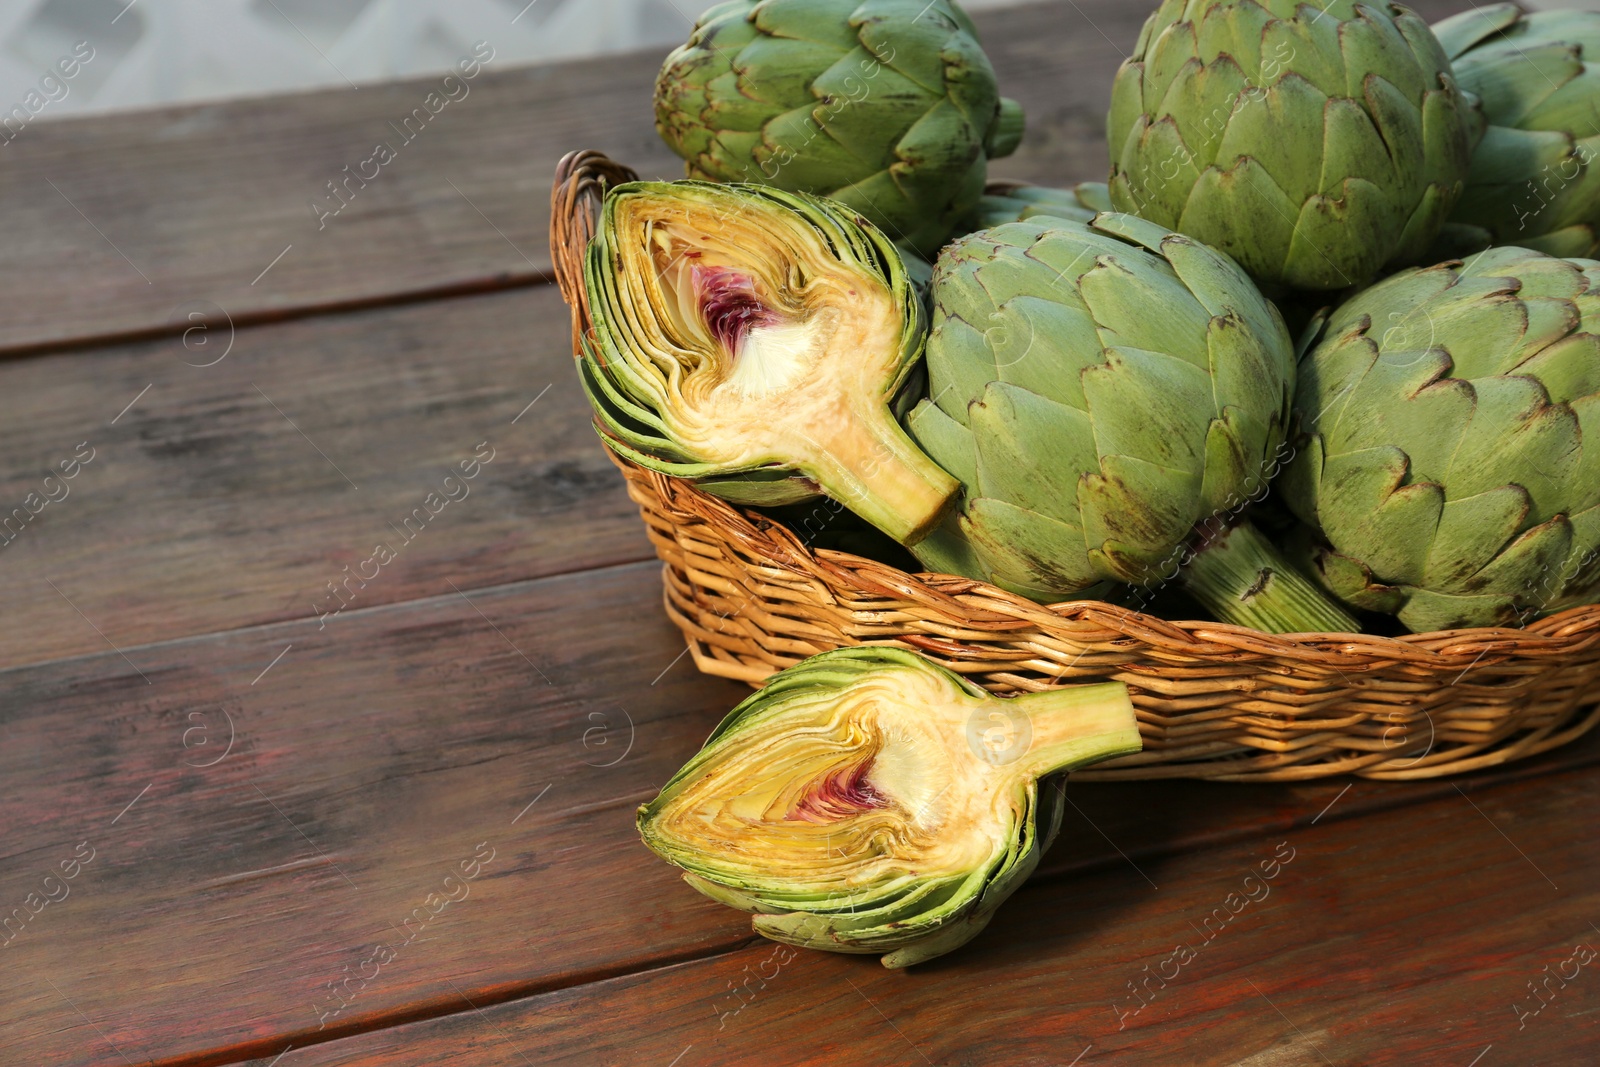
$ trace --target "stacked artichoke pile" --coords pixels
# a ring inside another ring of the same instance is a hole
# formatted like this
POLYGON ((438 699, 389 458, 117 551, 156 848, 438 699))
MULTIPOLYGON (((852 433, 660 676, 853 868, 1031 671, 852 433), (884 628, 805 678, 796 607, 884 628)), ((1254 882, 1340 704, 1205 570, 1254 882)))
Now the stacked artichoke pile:
MULTIPOLYGON (((1045 603, 1095 597, 1154 611, 1164 604, 1265 631, 1305 633, 1518 625, 1600 597, 1600 444, 1600 356, 1600 261, 1600 171, 1592 167, 1600 135, 1600 14, 1479 6, 1431 28, 1402 4, 1351 0, 1165 0, 1149 18, 1112 88, 1107 181, 1054 189, 988 181, 988 163, 1023 144, 1022 111, 1000 93, 971 21, 953 0, 730 0, 709 10, 660 71, 656 128, 687 164, 687 181, 628 183, 610 190, 585 273, 593 324, 579 361, 601 435, 615 452, 746 506, 783 507, 827 495, 936 571, 975 578, 1045 603)), ((758 913, 769 936, 913 961, 954 946, 985 920, 1049 835, 1039 776, 1129 749, 1125 735, 1067 758, 1023 760, 1027 773, 1000 783, 946 757, 960 737, 948 714, 906 728, 894 700, 853 696, 856 665, 843 659, 750 698, 640 819, 648 841, 714 897, 758 913), (960 802, 930 824, 905 773, 953 792, 960 802), (818 832, 849 837, 850 848, 814 854, 818 832)), ((929 708, 977 698, 909 654, 870 664, 875 693, 943 686, 929 708)))

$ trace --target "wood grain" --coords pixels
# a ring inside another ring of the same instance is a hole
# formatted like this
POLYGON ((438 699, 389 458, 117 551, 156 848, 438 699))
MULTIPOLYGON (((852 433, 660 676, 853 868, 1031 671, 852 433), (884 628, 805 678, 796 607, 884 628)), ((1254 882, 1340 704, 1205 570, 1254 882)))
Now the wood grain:
MULTIPOLYGON (((236 326, 313 309, 530 282, 547 273, 548 185, 558 158, 572 148, 599 148, 649 177, 681 177, 681 165, 654 133, 649 100, 660 52, 606 56, 564 64, 511 68, 495 59, 407 143, 393 129, 439 85, 440 78, 32 124, 8 144, 0 186, 0 217, 7 221, 7 239, 0 251, 0 286, 8 295, 0 352, 187 328, 190 313, 236 326), (364 185, 350 185, 348 205, 325 219, 309 205, 370 156, 379 141, 394 146, 397 156, 364 185)), ((1136 38, 1148 6, 1112 0, 1052 0, 975 15, 1003 91, 1023 104, 1030 122, 1021 150, 996 165, 994 174, 1050 184, 1104 177, 1107 162, 1103 128, 1112 74, 1136 38)), ((1413 5, 1430 19, 1467 7, 1461 0, 1431 0, 1413 5)))
MULTIPOLYGON (((631 816, 747 689, 694 673, 675 630, 659 615, 656 565, 646 562, 347 613, 327 624, 284 623, 142 647, 131 664, 113 652, 0 673, 0 827, 0 923, 42 886, 82 842, 95 852, 60 902, 45 904, 0 951, 0 1030, 19 1063, 109 1063, 113 1047, 134 1062, 218 1064, 609 978, 679 960, 729 953, 752 940, 746 917, 700 898, 637 842, 631 816), (485 842, 496 852, 462 900, 443 907, 429 896, 461 892, 445 880, 485 842), (420 929, 403 925, 419 906, 440 914, 420 929), (327 984, 348 981, 349 1007, 339 1007, 327 984), (385 944, 399 954, 386 964, 374 954, 385 944)), ((1321 783, 1269 788, 1181 782, 1073 786, 1065 834, 1045 867, 1057 884, 1104 883, 1122 906, 1169 899, 1196 849, 1223 852, 1342 819, 1364 825, 1373 811, 1455 794, 1452 784, 1321 783)), ((1600 742, 1593 739, 1515 769, 1543 774, 1600 759, 1600 742)), ((1076 930, 1131 937, 1119 912, 1089 909, 1076 930)), ((949 964, 984 974, 989 953, 1015 951, 1002 923, 994 950, 983 945, 949 964)), ((717 974, 741 972, 744 955, 708 964, 717 974)))
MULTIPOLYGON (((458 1002, 451 984, 475 996, 562 985, 738 945, 750 936, 745 924, 698 899, 637 845, 632 813, 745 689, 695 674, 660 609, 655 564, 633 565, 347 614, 320 631, 313 622, 278 625, 138 649, 137 670, 113 653, 0 674, 1 915, 9 916, 85 841, 94 853, 60 902, 46 904, 0 952, 0 1029, 9 1063, 89 1064, 154 1059, 212 1063, 313 1034, 337 1005, 326 985, 349 978, 350 1005, 327 1019, 322 1037, 458 1002), (459 874, 485 841, 494 854, 471 882, 459 874), (388 965, 369 961, 383 943, 399 951, 388 965)), ((469 572, 453 568, 443 575, 465 588, 469 572)))
POLYGON ((0 596, 16 608, 0 615, 0 667, 276 621, 314 618, 346 601, 365 606, 451 593, 450 580, 467 589, 652 556, 636 512, 598 442, 567 351, 565 309, 553 285, 239 330, 223 360, 228 334, 168 340, 0 363, 0 520, 36 494, 37 515, 0 534, 0 596), (85 442, 94 457, 68 482, 44 479, 85 442), (459 469, 486 440, 493 458, 469 481, 459 469), (396 553, 388 565, 372 559, 379 543, 396 553), (60 502, 40 504, 53 485, 60 502))
POLYGON ((1579 772, 1446 796, 1422 805, 1181 854, 1151 869, 1158 891, 1126 869, 1029 884, 972 947, 906 974, 886 972, 873 959, 784 951, 764 942, 732 953, 288 1053, 280 1066, 356 1065, 672 1064, 681 1067, 766 1063, 797 1067, 840 1063, 1051 1066, 1067 1064, 1346 1065, 1592 1062, 1600 1041, 1600 959, 1565 983, 1551 981, 1542 1012, 1527 985, 1600 944, 1593 920, 1600 905, 1600 865, 1587 839, 1571 831, 1600 817, 1600 780, 1579 772), (1128 987, 1164 970, 1168 981, 1150 977, 1141 1001, 1128 987), (1268 881, 1259 874, 1275 857, 1289 857, 1268 881))

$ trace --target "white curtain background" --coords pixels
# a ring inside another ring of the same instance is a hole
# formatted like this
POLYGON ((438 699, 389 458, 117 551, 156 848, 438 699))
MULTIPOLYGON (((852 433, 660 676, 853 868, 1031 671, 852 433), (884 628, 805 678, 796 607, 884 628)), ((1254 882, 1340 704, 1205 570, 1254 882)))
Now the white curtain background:
MULTIPOLYGON (((99 0, 0 0, 0 113, 24 103, 31 91, 34 122, 71 114, 374 82, 446 71, 483 39, 495 48, 494 68, 645 48, 667 49, 686 38, 693 19, 711 0, 399 0, 99 0), (94 57, 63 79, 78 42, 86 42, 94 57)), ((967 8, 1001 6, 1018 0, 969 0, 967 8)))

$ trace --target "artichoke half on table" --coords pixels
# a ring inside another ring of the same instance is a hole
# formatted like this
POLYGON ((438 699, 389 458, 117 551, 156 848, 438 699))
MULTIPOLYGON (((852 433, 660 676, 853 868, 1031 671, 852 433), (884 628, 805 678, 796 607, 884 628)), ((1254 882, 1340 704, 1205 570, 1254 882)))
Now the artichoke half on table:
POLYGON ((968 16, 954 0, 731 0, 704 12, 687 43, 667 56, 655 89, 656 128, 672 150, 686 160, 688 177, 761 184, 838 199, 920 255, 931 257, 983 193, 987 160, 1011 154, 1020 140, 1024 118, 1016 102, 998 96, 995 75, 968 16))
POLYGON ((1296 404, 1302 447, 1280 481, 1289 506, 1320 536, 1306 550, 1316 573, 1330 591, 1355 606, 1393 614, 1414 631, 1523 624, 1549 612, 1595 600, 1600 590, 1600 261, 1556 259, 1535 251, 1505 246, 1426 269, 1403 272, 1364 291, 1332 313, 1301 360, 1296 404))
POLYGON ((1559 256, 1592 256, 1600 239, 1600 168, 1594 158, 1600 147, 1600 67, 1591 67, 1588 59, 1600 57, 1600 12, 1554 9, 1525 15, 1512 3, 1475 6, 1432 27, 1449 55, 1461 86, 1479 97, 1485 129, 1472 157, 1466 188, 1449 221, 1434 259, 1445 259, 1452 251, 1475 251, 1491 245, 1515 244, 1559 256))
POLYGON ((1263 284, 1331 291, 1364 283, 1382 268, 1414 262, 1428 250, 1459 196, 1469 167, 1472 127, 1443 50, 1425 23, 1401 4, 1349 0, 1165 0, 1145 24, 1135 48, 1116 76, 1107 124, 1112 167, 1110 196, 1117 207, 1198 239, 1228 254, 1263 284))
POLYGON ((836 202, 759 186, 682 181, 625 183, 608 192, 586 259, 585 286, 593 325, 579 358, 581 377, 595 410, 597 428, 610 448, 646 468, 696 480, 702 487, 736 503, 777 505, 826 493, 902 544, 912 544, 937 522, 959 485, 905 435, 890 407, 916 365, 925 334, 922 303, 895 248, 882 233, 836 202))
POLYGON ((915 654, 888 648, 858 647, 823 653, 775 675, 722 720, 704 746, 637 815, 647 846, 686 871, 685 881, 712 899, 754 914, 755 931, 780 942, 841 952, 883 954, 886 967, 904 967, 946 953, 978 935, 1000 905, 1032 872, 1061 823, 1061 779, 1041 784, 1044 777, 1142 748, 1127 689, 1120 683, 1079 686, 1001 699, 915 654))

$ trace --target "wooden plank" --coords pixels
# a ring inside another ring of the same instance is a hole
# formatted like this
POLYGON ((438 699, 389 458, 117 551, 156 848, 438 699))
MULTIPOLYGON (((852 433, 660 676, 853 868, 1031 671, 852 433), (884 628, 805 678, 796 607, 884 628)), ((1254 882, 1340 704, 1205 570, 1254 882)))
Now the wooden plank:
MULTIPOLYGON (((0 352, 188 327, 191 313, 239 325, 305 310, 392 299, 399 293, 462 291, 530 281, 547 272, 548 184, 556 162, 567 149, 600 148, 650 176, 681 177, 681 165, 653 132, 650 96, 661 53, 651 52, 516 69, 493 59, 407 141, 395 129, 441 85, 440 78, 31 124, 7 145, 0 204, 8 238, 0 250, 0 286, 10 297, 0 331, 0 352), (359 170, 381 141, 396 152, 369 182, 347 186, 348 203, 330 218, 310 206, 338 204, 326 187, 359 170)), ((1134 42, 1148 6, 1111 0, 1055 0, 975 15, 1004 90, 1026 106, 1030 128, 1018 154, 996 165, 995 175, 1055 184, 1105 175, 1103 126, 1112 72, 1134 42)), ((1431 0, 1413 5, 1430 17, 1466 8, 1463 0, 1431 0)))
POLYGON ((1151 869, 1158 891, 1126 869, 1028 885, 973 947, 908 973, 887 973, 872 959, 793 951, 763 942, 721 958, 701 960, 290 1052, 279 1067, 344 1064, 541 1065, 655 1064, 688 1067, 773 1063, 809 1067, 836 1063, 1006 1065, 1120 1064, 1358 1065, 1594 1062, 1600 1051, 1600 929, 1600 863, 1583 828, 1600 816, 1600 780, 1583 771, 1446 796, 1425 804, 1178 855, 1151 869))
POLYGON ((637 845, 632 811, 746 689, 694 673, 661 610, 655 564, 633 565, 347 614, 319 632, 314 622, 272 626, 138 649, 137 671, 113 653, 0 674, 0 840, 0 940, 0 1029, 8 1063, 221 1062, 233 1047, 260 1049, 280 1034, 326 1036, 454 1001, 452 989, 503 997, 737 946, 750 937, 744 924, 707 907, 637 845), (349 978, 344 1008, 328 988, 349 978), (387 963, 373 959, 379 944, 396 953, 387 963), (82 843, 76 877, 62 878, 82 843))
MULTIPOLYGON (((655 564, 643 563, 348 613, 327 625, 285 623, 139 648, 133 665, 113 652, 0 673, 0 827, 0 923, 14 919, 0 974, 0 1030, 19 1063, 107 1063, 114 1047, 134 1062, 219 1064, 361 1032, 736 949, 752 940, 746 917, 700 898, 636 841, 631 811, 676 769, 746 688, 695 674, 659 608, 655 564), (485 841, 496 853, 470 886, 459 878, 485 841), (93 858, 63 882, 81 844, 93 858), (348 981, 344 1007, 327 986, 348 981)), ((1046 869, 1108 886, 1113 897, 1168 900, 1186 851, 1273 835, 1454 791, 1447 783, 1314 783, 1269 787, 1172 782, 1072 786, 1068 828, 1046 869)), ((1594 739, 1523 766, 1520 773, 1593 762, 1600 748, 1594 739)), ((982 954, 957 957, 951 966, 984 968, 982 954)), ((1089 915, 1083 928, 1112 927, 1120 920, 1089 915)), ((730 957, 714 966, 736 975, 745 957, 730 957)))
POLYGON ((537 576, 653 556, 636 511, 593 432, 567 347, 566 312, 553 286, 239 330, 184 347, 179 338, 0 364, 0 597, 27 608, 0 613, 0 667, 266 622, 317 617, 345 603, 368 606, 537 576), (79 452, 89 459, 70 481, 44 479, 79 452), (381 543, 395 554, 387 564, 374 552, 381 543))

